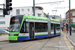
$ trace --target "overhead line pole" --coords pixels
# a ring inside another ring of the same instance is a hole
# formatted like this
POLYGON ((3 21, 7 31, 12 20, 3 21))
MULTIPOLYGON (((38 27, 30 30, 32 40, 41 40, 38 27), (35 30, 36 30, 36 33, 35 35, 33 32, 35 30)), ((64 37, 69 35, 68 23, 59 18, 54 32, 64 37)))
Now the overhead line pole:
POLYGON ((35 0, 33 0, 33 16, 35 16, 35 0))
POLYGON ((48 14, 48 37, 51 37, 51 22, 49 16, 49 12, 48 14))
POLYGON ((69 21, 70 33, 71 36, 71 15, 70 12, 71 14, 70 9, 70 0, 69 1, 69 21))
MULTIPOLYGON (((35 16, 35 0, 33 0, 33 16, 35 16)), ((35 32, 35 21, 34 23, 34 34, 35 32)), ((35 39, 35 36, 34 37, 35 39)))

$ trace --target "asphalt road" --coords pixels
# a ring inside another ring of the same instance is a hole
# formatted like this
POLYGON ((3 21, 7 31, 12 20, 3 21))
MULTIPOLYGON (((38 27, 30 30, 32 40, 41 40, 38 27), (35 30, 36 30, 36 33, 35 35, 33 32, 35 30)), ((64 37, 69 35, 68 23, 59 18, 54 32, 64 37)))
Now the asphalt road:
MULTIPOLYGON (((23 42, 9 43, 9 41, 7 40, 0 41, 0 50, 74 50, 74 48, 67 39, 65 34, 63 32, 62 35, 57 37, 50 38, 37 40, 27 41, 23 42)), ((4 37, 5 37, 5 36, 4 35, 4 37)))

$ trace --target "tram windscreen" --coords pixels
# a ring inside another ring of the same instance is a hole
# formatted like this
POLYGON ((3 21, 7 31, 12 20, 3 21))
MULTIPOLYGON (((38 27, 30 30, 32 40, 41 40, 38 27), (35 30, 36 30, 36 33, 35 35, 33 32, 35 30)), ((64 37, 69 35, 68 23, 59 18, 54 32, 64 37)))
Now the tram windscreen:
POLYGON ((22 19, 22 17, 12 17, 10 21, 10 26, 9 31, 12 32, 18 32, 19 31, 22 19))

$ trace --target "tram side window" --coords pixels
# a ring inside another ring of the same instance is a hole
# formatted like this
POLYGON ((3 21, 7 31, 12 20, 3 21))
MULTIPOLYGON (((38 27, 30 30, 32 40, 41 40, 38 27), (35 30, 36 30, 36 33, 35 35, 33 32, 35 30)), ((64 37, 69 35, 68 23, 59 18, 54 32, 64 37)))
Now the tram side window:
POLYGON ((51 29, 55 28, 54 27, 54 24, 52 22, 51 24, 51 29))
POLYGON ((47 32, 48 28, 47 23, 35 23, 35 32, 47 32))
POLYGON ((60 24, 56 24, 58 25, 56 27, 59 32, 60 30, 60 24))
POLYGON ((25 33, 25 23, 24 21, 20 32, 21 33, 25 33))
POLYGON ((30 23, 26 22, 26 33, 30 32, 29 31, 29 24, 30 23))
POLYGON ((51 31, 54 32, 54 25, 55 24, 51 23, 51 31))

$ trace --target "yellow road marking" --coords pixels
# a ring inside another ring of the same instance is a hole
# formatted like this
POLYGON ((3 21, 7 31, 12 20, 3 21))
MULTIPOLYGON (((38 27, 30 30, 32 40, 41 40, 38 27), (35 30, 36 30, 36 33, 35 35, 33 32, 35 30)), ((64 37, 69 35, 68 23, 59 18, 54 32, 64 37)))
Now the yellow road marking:
POLYGON ((66 35, 64 35, 64 40, 68 40, 66 38, 66 35))
POLYGON ((71 50, 71 49, 67 41, 65 41, 69 49, 70 50, 71 50))
POLYGON ((73 50, 73 48, 69 42, 67 41, 68 44, 71 50, 73 50))
POLYGON ((64 37, 65 42, 67 45, 69 49, 69 50, 73 50, 72 46, 70 44, 67 40, 66 36, 63 32, 62 34, 64 35, 63 39, 64 37))

